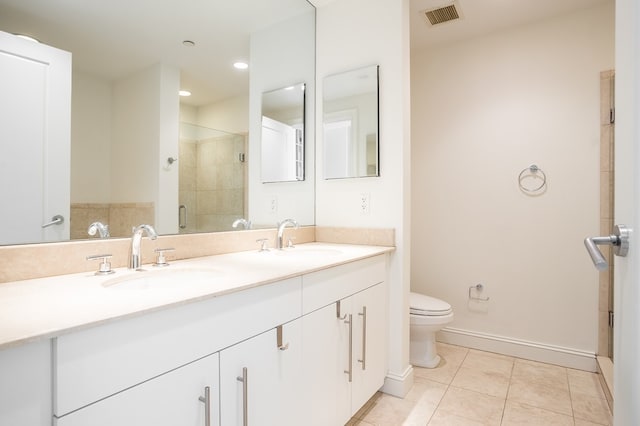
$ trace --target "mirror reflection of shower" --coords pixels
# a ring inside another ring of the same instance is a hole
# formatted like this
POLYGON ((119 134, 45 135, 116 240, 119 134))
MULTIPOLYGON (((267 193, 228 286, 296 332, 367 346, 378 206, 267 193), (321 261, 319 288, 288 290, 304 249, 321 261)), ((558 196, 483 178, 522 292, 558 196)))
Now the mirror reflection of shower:
POLYGON ((223 231, 232 230, 232 223, 239 218, 246 217, 248 209, 246 195, 246 136, 186 123, 180 123, 179 158, 179 206, 179 233, 223 231))

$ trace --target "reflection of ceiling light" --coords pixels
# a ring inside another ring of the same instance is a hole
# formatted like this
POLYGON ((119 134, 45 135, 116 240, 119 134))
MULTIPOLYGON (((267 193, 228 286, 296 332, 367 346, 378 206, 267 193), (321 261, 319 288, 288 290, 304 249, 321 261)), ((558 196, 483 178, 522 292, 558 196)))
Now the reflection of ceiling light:
POLYGON ((194 47, 196 43, 190 40, 185 40, 181 43, 185 46, 190 47, 194 47))
POLYGON ((180 96, 186 97, 191 96, 191 92, 186 90, 180 90, 179 93, 180 96))
POLYGON ((248 64, 245 62, 238 61, 233 64, 233 66, 237 69, 243 70, 248 68, 248 64))
POLYGON ((16 34, 17 37, 30 41, 37 43, 40 43, 39 40, 36 39, 30 36, 21 34, 16 34))
POLYGON ((294 86, 290 86, 288 87, 287 87, 283 90, 293 90, 294 88, 294 86))

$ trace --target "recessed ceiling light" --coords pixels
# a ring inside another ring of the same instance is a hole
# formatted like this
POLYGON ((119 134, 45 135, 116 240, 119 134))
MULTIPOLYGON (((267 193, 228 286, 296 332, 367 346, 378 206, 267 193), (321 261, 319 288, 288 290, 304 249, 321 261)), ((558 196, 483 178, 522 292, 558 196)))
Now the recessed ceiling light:
POLYGON ((186 97, 191 96, 191 92, 186 90, 180 90, 179 92, 179 96, 181 96, 186 97))
POLYGON ((189 47, 193 47, 195 46, 195 42, 190 40, 185 40, 181 43, 185 46, 189 47))
POLYGON ((18 37, 32 42, 39 43, 40 43, 39 40, 36 39, 30 36, 22 34, 14 34, 18 37))
POLYGON ((233 64, 233 66, 237 69, 243 70, 248 68, 248 64, 246 62, 238 61, 233 64))

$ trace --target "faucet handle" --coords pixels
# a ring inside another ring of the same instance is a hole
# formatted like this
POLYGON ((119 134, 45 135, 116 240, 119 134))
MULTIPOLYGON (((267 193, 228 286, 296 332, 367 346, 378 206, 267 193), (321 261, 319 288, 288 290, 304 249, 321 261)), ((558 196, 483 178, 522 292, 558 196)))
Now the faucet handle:
POLYGON ((287 248, 295 248, 294 242, 293 242, 296 238, 292 236, 288 238, 287 244, 287 248))
POLYGON ((110 254, 101 254, 97 255, 86 256, 86 260, 102 260, 99 266, 99 270, 95 272, 95 275, 106 275, 115 273, 115 271, 111 269, 111 264, 108 260, 113 256, 110 254))
POLYGON ((266 238, 260 238, 262 239, 257 239, 256 242, 261 244, 261 246, 259 250, 258 251, 260 252, 269 251, 268 244, 268 239, 266 238))
POLYGON ((153 266, 157 267, 161 267, 168 266, 169 264, 166 260, 164 253, 167 252, 176 250, 173 248, 157 248, 153 251, 158 254, 157 255, 156 260, 153 266))

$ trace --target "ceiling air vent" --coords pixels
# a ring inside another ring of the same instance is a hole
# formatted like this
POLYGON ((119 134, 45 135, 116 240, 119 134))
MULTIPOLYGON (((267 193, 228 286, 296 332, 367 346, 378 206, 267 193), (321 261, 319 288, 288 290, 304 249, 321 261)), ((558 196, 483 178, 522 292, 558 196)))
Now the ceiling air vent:
POLYGON ((450 5, 431 10, 428 10, 424 12, 427 18, 431 25, 435 25, 454 20, 461 18, 455 6, 455 3, 450 5))

